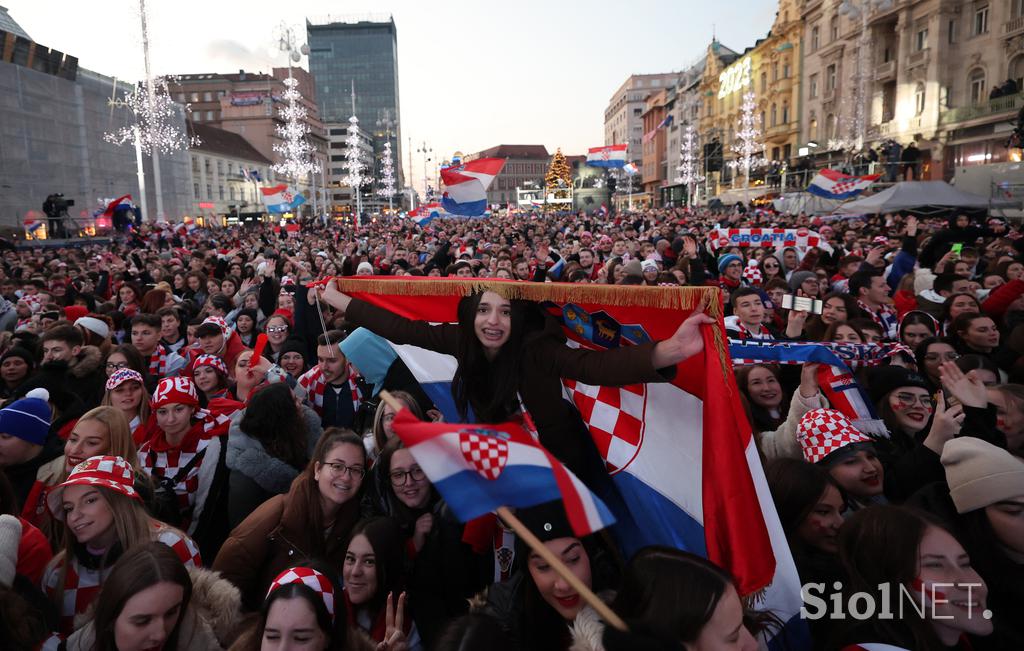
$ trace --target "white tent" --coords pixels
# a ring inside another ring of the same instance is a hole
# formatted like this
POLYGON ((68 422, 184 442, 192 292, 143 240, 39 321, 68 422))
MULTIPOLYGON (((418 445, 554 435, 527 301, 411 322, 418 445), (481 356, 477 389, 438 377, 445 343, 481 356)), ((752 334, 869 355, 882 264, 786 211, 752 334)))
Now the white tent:
POLYGON ((846 203, 838 207, 835 212, 839 214, 857 215, 872 214, 910 210, 923 213, 935 213, 957 208, 968 209, 984 209, 990 206, 991 198, 962 191, 942 181, 913 181, 898 183, 876 194, 846 203))
POLYGON ((827 199, 808 192, 794 192, 785 194, 773 201, 774 208, 781 213, 798 214, 802 212, 811 215, 818 215, 831 213, 841 204, 841 200, 827 199))

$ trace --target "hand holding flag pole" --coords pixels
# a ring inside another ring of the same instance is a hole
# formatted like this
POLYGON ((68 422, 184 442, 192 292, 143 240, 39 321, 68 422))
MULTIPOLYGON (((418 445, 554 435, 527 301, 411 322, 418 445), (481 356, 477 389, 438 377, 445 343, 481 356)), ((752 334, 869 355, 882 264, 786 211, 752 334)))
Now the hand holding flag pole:
POLYGON ((503 504, 491 507, 487 499, 500 499, 502 492, 512 491, 522 506, 544 503, 560 497, 567 506, 567 514, 578 536, 580 525, 589 533, 613 522, 605 506, 577 479, 524 431, 521 438, 506 428, 519 426, 512 424, 478 426, 420 422, 385 389, 379 395, 396 413, 393 428, 458 518, 465 521, 492 510, 536 553, 547 563, 610 625, 621 631, 627 631, 624 621, 601 600, 503 504), (465 467, 475 453, 481 460, 472 470, 465 467), (534 488, 534 496, 516 490, 524 485, 534 488), (570 502, 580 513, 568 513, 570 502), (548 464, 546 482, 541 475, 545 472, 545 459, 548 464), (461 455, 450 451, 461 447, 461 455), (477 491, 469 484, 477 484, 477 491))

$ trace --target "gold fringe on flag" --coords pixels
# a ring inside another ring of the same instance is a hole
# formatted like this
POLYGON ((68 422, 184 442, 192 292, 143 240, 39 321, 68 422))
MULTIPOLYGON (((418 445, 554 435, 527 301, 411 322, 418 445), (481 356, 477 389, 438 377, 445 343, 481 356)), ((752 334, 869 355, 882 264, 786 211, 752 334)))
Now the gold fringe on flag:
POLYGON ((613 285, 586 283, 538 283, 476 278, 470 279, 439 278, 419 279, 346 276, 335 278, 338 289, 343 292, 409 296, 468 296, 479 292, 490 291, 510 300, 517 299, 539 302, 544 301, 625 307, 638 307, 685 310, 691 311, 703 304, 706 313, 718 322, 714 327, 713 338, 724 376, 731 365, 723 333, 723 312, 720 289, 716 287, 613 285))

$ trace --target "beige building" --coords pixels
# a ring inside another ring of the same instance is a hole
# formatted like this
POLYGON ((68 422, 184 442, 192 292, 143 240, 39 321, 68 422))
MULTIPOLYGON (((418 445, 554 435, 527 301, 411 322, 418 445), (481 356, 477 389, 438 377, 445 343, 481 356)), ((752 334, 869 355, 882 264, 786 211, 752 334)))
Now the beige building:
MULTIPOLYGON (((811 143, 810 152, 818 164, 846 156, 840 149, 862 132, 868 147, 878 148, 892 141, 904 148, 913 141, 922 154, 915 170, 922 178, 951 178, 955 166, 1005 161, 1009 154, 1003 145, 1011 129, 1010 121, 1023 105, 1020 91, 1024 70, 1024 0, 894 0, 888 7, 852 17, 838 14, 838 4, 829 0, 806 0, 803 10, 804 48, 802 122, 805 128, 801 147, 811 143), (859 74, 864 74, 863 129, 856 118, 859 74)), ((900 171, 909 178, 909 169, 900 171)))
POLYGON ((543 189, 545 176, 552 157, 543 145, 502 145, 466 155, 462 158, 466 162, 482 158, 503 158, 506 162, 500 173, 495 177, 487 191, 487 200, 489 204, 506 204, 518 201, 517 191, 521 189, 534 188, 543 189))
MULTIPOLYGON (((646 109, 645 103, 648 95, 664 89, 674 87, 683 75, 679 72, 656 74, 631 75, 614 93, 604 112, 604 145, 628 144, 627 160, 639 164, 643 155, 642 142, 643 134, 643 115, 646 109)), ((636 179, 637 187, 640 183, 640 179, 636 179)))
POLYGON ((231 215, 240 219, 256 217, 265 211, 257 185, 252 179, 260 178, 268 185, 273 185, 275 179, 270 160, 254 149, 250 143, 238 134, 204 124, 192 122, 188 124, 189 135, 198 142, 189 148, 193 185, 193 215, 206 217, 225 216, 231 215))

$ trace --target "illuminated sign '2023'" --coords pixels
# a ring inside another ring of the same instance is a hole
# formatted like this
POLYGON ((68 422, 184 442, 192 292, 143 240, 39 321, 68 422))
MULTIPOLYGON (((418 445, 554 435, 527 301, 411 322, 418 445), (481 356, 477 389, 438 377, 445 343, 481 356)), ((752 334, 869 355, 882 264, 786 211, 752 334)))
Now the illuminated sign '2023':
POLYGON ((719 81, 720 87, 718 93, 718 98, 721 99, 736 91, 740 90, 750 84, 752 72, 752 63, 750 57, 745 57, 736 64, 727 69, 720 74, 719 81))

